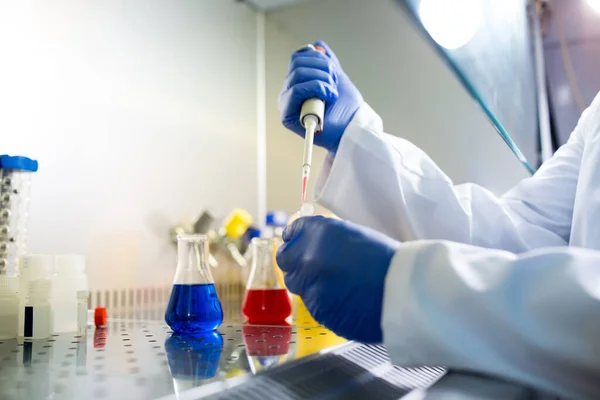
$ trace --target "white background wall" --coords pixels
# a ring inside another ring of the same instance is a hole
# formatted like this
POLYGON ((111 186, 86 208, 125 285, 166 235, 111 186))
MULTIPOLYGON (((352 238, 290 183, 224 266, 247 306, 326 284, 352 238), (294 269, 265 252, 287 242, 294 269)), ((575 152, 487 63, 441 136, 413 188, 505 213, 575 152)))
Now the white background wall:
MULTIPOLYGON (((227 0, 175 2, 79 2, 74 0, 28 2, 0 2, 0 153, 24 154, 40 160, 40 170, 35 176, 31 211, 29 248, 32 252, 55 253, 73 252, 86 254, 93 289, 143 287, 171 281, 176 256, 166 234, 171 225, 208 207, 221 216, 237 205, 258 214, 257 134, 260 124, 257 115, 257 14, 242 4, 227 0)), ((289 55, 301 45, 321 38, 329 42, 369 103, 382 115, 388 132, 404 136, 426 150, 455 181, 476 180, 499 193, 527 174, 437 57, 416 34, 392 0, 322 0, 267 14, 266 94, 268 143, 268 207, 294 211, 299 206, 299 181, 302 141, 280 127, 276 98, 286 72, 289 55)), ((315 177, 323 152, 315 152, 315 177)))
POLYGON ((168 283, 172 280, 176 255, 168 240, 168 228, 188 214, 192 216, 208 206, 217 214, 225 214, 236 205, 257 214, 256 55, 256 13, 232 0, 135 2, 62 0, 50 2, 41 1, 0 3, 0 153, 21 154, 39 159, 41 169, 35 176, 31 209, 29 249, 33 252, 54 253, 75 252, 87 255, 91 283, 94 288, 123 288, 168 283))
MULTIPOLYGON (((497 193, 503 192, 528 173, 516 159, 475 104, 429 46, 417 33, 397 2, 392 0, 323 0, 309 2, 267 14, 267 78, 268 196, 267 203, 270 208, 281 208, 293 211, 299 207, 300 166, 303 148, 301 140, 281 127, 277 107, 277 97, 288 67, 289 55, 304 44, 320 39, 325 40, 336 53, 347 73, 361 91, 366 101, 381 115, 387 132, 406 138, 424 149, 456 183, 471 181, 484 185, 497 193)), ((323 152, 318 152, 316 165, 323 157, 323 152)))

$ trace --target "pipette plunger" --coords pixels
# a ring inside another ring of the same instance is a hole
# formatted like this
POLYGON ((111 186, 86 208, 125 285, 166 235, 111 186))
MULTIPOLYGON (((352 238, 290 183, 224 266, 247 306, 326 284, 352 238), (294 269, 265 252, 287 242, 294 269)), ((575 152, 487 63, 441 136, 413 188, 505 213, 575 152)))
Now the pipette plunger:
MULTIPOLYGON (((325 103, 321 100, 317 98, 311 98, 304 101, 301 107, 300 118, 300 123, 305 129, 305 143, 302 170, 302 205, 305 202, 307 186, 310 173, 312 158, 312 150, 314 138, 314 134, 322 131, 324 119, 325 103)), ((325 48, 319 46, 315 46, 308 44, 305 48, 313 51, 317 51, 326 54, 325 48)))

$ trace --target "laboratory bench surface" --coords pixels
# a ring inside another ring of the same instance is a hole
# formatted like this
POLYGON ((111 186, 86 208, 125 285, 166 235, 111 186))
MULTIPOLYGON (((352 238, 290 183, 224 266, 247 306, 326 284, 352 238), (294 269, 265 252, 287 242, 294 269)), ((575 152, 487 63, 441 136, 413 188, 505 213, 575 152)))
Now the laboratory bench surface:
POLYGON ((207 398, 230 399, 395 399, 490 399, 533 398, 533 392, 514 385, 478 376, 449 373, 441 367, 401 368, 392 366, 383 347, 349 343, 319 326, 260 326, 226 323, 215 333, 186 337, 173 334, 165 323, 158 319, 145 319, 148 315, 140 314, 129 318, 110 318, 105 328, 89 327, 84 334, 58 334, 42 340, 0 340, 0 399, 54 399, 190 399, 207 398))

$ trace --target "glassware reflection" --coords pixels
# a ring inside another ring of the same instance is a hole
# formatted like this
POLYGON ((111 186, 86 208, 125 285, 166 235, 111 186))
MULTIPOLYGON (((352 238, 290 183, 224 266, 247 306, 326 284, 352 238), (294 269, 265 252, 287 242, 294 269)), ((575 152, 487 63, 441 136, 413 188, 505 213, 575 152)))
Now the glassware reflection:
POLYGON ((286 362, 290 353, 290 345, 293 343, 292 338, 292 327, 286 323, 268 326, 246 325, 242 326, 243 338, 251 372, 255 374, 259 372, 282 364, 286 362))
POLYGON ((222 377, 226 379, 241 375, 246 374, 250 369, 246 355, 246 349, 241 335, 238 337, 230 335, 224 343, 223 352, 219 366, 219 370, 222 377))
POLYGON ((107 335, 107 329, 104 327, 97 327, 99 328, 95 328, 93 338, 93 347, 96 349, 100 349, 105 347, 107 335))
POLYGON ((87 335, 84 330, 84 334, 77 338, 76 349, 76 375, 83 375, 87 374, 87 335))
POLYGON ((167 356, 170 371, 173 381, 174 390, 178 394, 184 390, 204 384, 206 380, 214 378, 216 374, 223 348, 223 340, 220 334, 216 331, 210 331, 191 335, 173 334, 168 337, 165 342, 165 349, 167 356))

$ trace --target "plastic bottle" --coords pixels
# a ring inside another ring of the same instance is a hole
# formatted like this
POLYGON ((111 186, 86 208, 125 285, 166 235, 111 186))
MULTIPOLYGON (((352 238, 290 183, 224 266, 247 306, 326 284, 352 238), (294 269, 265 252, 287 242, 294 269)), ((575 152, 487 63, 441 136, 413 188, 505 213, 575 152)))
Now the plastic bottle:
POLYGON ((208 260, 208 254, 209 250, 208 239, 207 235, 178 235, 178 261, 172 291, 165 315, 166 322, 175 333, 197 333, 215 330, 223 322, 223 312, 209 267, 208 260))
POLYGON ((21 266, 23 269, 20 279, 20 283, 19 287, 21 288, 19 314, 19 328, 18 337, 37 339, 43 339, 50 336, 52 329, 52 312, 50 303, 52 288, 51 273, 53 269, 53 257, 46 255, 29 255, 24 257, 21 266))
POLYGON ((57 333, 68 332, 75 332, 79 331, 80 317, 79 313, 84 313, 87 324, 87 304, 89 292, 87 282, 87 277, 85 273, 85 258, 80 255, 57 255, 55 259, 54 273, 52 277, 52 289, 53 331, 57 333))
POLYGON ((0 275, 0 339, 12 339, 17 337, 18 327, 19 295, 18 292, 18 277, 11 277, 0 275))
POLYGON ((290 315, 292 311, 290 299, 288 293, 283 284, 283 276, 275 261, 276 250, 280 242, 277 238, 256 238, 252 240, 253 253, 252 266, 242 307, 242 313, 250 324, 279 324, 284 322, 290 315))

